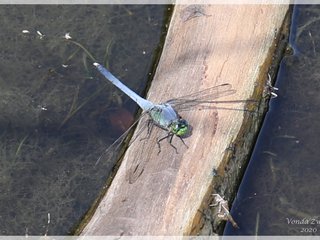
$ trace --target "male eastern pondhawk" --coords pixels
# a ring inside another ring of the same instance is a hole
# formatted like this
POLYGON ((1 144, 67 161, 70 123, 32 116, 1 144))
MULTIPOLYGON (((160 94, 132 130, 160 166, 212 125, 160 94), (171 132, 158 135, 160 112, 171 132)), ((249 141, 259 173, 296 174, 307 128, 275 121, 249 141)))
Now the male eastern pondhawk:
MULTIPOLYGON (((141 97, 126 86, 105 68, 100 64, 95 62, 93 65, 97 68, 102 75, 134 101, 142 108, 144 113, 147 113, 150 117, 149 125, 152 124, 157 126, 167 131, 169 133, 165 137, 158 139, 159 153, 160 151, 160 142, 165 139, 169 139, 170 145, 177 151, 176 147, 172 143, 173 136, 179 137, 186 146, 182 138, 188 137, 191 133, 192 128, 187 121, 180 116, 178 112, 192 109, 192 108, 201 104, 211 104, 216 102, 215 99, 235 93, 230 84, 224 84, 212 87, 196 93, 188 95, 175 99, 170 100, 160 104, 155 104, 141 97)), ((98 163, 101 157, 100 157, 96 164, 98 163)), ((206 105, 207 107, 211 106, 206 105)), ((106 151, 108 151, 109 147, 106 151)))

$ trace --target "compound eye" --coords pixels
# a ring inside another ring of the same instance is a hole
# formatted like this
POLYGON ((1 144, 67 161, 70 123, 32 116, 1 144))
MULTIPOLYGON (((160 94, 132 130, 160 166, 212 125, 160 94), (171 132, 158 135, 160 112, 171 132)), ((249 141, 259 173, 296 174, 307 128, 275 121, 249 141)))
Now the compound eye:
POLYGON ((180 127, 184 127, 188 125, 187 121, 183 119, 181 119, 178 124, 180 127))
POLYGON ((176 135, 181 136, 183 136, 187 134, 188 132, 188 124, 186 120, 182 119, 180 119, 178 123, 177 123, 175 127, 176 127, 176 131, 175 129, 176 135))

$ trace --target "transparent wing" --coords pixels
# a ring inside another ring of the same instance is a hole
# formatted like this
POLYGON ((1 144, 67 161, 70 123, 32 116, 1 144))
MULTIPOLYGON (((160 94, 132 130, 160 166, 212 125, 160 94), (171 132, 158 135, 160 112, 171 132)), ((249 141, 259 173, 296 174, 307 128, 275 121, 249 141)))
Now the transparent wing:
MULTIPOLYGON (((130 161, 127 162, 128 166, 127 164, 126 180, 128 180, 129 184, 133 184, 140 176, 143 172, 146 165, 149 162, 150 158, 139 158, 135 158, 130 161)), ((143 139, 143 142, 139 144, 141 144, 142 152, 145 147, 146 147, 146 143, 144 140, 148 140, 150 137, 153 130, 156 125, 155 126, 151 118, 147 119, 149 120, 143 119, 141 119, 142 122, 145 121, 142 126, 139 130, 139 134, 143 132, 147 126, 148 128, 147 133, 145 137, 139 139, 141 142, 143 139)), ((137 138, 138 137, 134 138, 137 139, 137 138)))
MULTIPOLYGON (((176 111, 183 111, 191 109, 196 106, 201 105, 205 107, 210 107, 210 103, 217 103, 216 99, 233 94, 237 91, 233 89, 231 84, 220 84, 222 85, 215 86, 198 92, 187 95, 174 99, 169 100, 165 103, 169 103, 176 111)), ((227 102, 233 102, 231 101, 224 101, 227 102)))
MULTIPOLYGON (((96 167, 100 161, 104 159, 109 159, 115 157, 118 153, 118 151, 121 145, 127 136, 129 132, 133 129, 143 116, 144 117, 148 112, 147 111, 143 112, 133 124, 115 141, 108 147, 105 150, 97 160, 95 164, 96 167)), ((139 131, 139 132, 134 139, 131 139, 129 146, 135 141, 142 132, 143 131, 139 131)), ((145 129, 145 127, 141 128, 144 129, 145 129)))

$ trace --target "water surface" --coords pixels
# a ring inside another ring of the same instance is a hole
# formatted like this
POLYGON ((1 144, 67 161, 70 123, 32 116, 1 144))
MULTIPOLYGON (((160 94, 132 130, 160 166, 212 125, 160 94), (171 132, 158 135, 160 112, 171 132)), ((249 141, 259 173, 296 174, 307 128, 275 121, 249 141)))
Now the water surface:
POLYGON ((159 42, 166 30, 164 24, 167 13, 167 6, 129 5, 80 5, 76 6, 66 5, 39 6, 31 5, 3 5, 0 9, 1 30, 0 35, 0 112, 0 235, 64 235, 69 234, 87 211, 106 181, 115 164, 115 158, 100 161, 98 167, 93 166, 102 153, 133 121, 137 108, 135 104, 110 84, 105 84, 92 66, 92 60, 76 45, 65 40, 68 32, 74 41, 80 43, 101 63, 105 65, 126 84, 140 94, 144 91, 148 79, 159 47, 159 42))
POLYGON ((294 54, 283 59, 277 79, 276 85, 279 89, 277 98, 271 100, 270 107, 247 170, 232 208, 232 214, 241 229, 234 229, 228 222, 224 234, 227 235, 320 235, 320 193, 319 189, 320 175, 320 166, 319 162, 320 150, 320 123, 319 119, 320 109, 320 54, 320 34, 318 30, 320 26, 320 5, 303 6, 298 4, 294 9, 290 39, 294 54))

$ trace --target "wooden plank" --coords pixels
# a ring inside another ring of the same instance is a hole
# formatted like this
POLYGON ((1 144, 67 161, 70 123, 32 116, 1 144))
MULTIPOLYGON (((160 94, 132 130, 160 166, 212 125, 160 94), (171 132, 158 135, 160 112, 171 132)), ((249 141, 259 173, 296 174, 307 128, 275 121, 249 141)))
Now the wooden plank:
MULTIPOLYGON (((219 167, 226 150, 241 128, 244 112, 218 109, 212 109, 196 110, 180 113, 193 125, 193 135, 185 140, 188 150, 179 139, 175 138, 172 143, 177 147, 179 154, 175 153, 174 149, 165 141, 161 145, 162 152, 157 155, 158 149, 156 138, 165 134, 163 130, 155 129, 147 141, 136 141, 130 146, 116 175, 108 191, 91 220, 83 230, 81 235, 175 235, 188 234, 191 230, 192 223, 203 200, 212 182, 212 169, 219 167)), ((148 97, 152 101, 161 102, 224 83, 230 83, 237 92, 233 95, 222 98, 221 100, 240 100, 249 99, 261 73, 260 68, 266 60, 273 43, 276 29, 280 29, 289 5, 176 5, 174 11, 162 55, 148 97)), ((243 108, 243 104, 226 104, 222 107, 243 108)))

